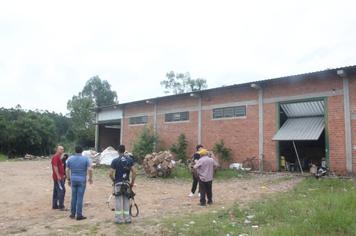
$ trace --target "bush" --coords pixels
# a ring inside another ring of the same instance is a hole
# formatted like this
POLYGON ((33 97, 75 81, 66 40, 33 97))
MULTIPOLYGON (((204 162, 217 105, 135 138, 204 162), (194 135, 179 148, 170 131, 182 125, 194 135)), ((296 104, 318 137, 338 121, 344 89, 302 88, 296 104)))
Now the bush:
POLYGON ((231 149, 226 147, 223 140, 221 139, 219 142, 215 143, 214 147, 213 148, 214 153, 222 160, 222 162, 226 163, 230 161, 231 159, 232 150, 231 149))
POLYGON ((133 151, 132 149, 133 154, 138 162, 141 163, 146 155, 152 153, 154 150, 154 146, 156 142, 157 144, 158 138, 155 134, 154 135, 151 129, 145 126, 142 131, 141 133, 136 140, 133 146, 133 151))
POLYGON ((173 144, 170 149, 170 151, 176 155, 177 159, 183 161, 181 162, 186 163, 188 158, 187 157, 187 146, 188 146, 186 138, 184 134, 180 134, 178 138, 177 143, 173 144))

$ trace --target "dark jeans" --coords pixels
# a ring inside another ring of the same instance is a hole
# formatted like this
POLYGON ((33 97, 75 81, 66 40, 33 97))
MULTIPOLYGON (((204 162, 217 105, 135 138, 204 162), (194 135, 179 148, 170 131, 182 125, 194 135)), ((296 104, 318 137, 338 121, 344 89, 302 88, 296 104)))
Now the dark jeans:
POLYGON ((52 203, 52 207, 53 209, 64 208, 64 204, 65 188, 65 181, 63 180, 59 181, 54 181, 53 194, 52 203))
POLYGON ((72 196, 71 203, 71 215, 79 217, 83 216, 82 213, 83 206, 83 202, 84 194, 86 186, 86 182, 84 181, 71 181, 72 196))
POLYGON ((193 193, 194 194, 197 188, 197 187, 199 180, 196 176, 197 175, 192 174, 193 181, 192 184, 191 193, 193 193))
POLYGON ((206 203, 206 197, 207 195, 208 203, 209 204, 213 203, 212 202, 212 181, 206 182, 199 180, 200 198, 200 203, 201 205, 205 205, 206 203))

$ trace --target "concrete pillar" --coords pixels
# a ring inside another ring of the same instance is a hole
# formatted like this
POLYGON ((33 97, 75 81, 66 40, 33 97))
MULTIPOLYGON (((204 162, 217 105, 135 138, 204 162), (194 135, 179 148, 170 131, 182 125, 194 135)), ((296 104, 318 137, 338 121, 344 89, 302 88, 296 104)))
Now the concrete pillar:
POLYGON ((348 175, 352 175, 352 146, 351 125, 351 120, 350 103, 349 84, 349 80, 347 77, 343 77, 343 81, 344 99, 344 109, 345 129, 345 144, 346 164, 346 168, 348 175))

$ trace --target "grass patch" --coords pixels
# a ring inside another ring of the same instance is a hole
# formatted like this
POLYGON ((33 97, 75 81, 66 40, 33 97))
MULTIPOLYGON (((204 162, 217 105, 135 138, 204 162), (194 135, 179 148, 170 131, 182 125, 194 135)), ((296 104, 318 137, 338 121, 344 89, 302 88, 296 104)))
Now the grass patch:
POLYGON ((257 202, 250 204, 248 208, 243 209, 236 205, 227 210, 220 211, 212 213, 181 216, 167 219, 164 223, 164 233, 168 235, 229 235, 243 234, 254 235, 356 235, 356 189, 355 182, 350 180, 334 179, 323 179, 319 181, 311 178, 303 180, 294 190, 287 193, 278 194, 271 196, 263 201, 257 202), (254 216, 249 224, 244 224, 248 216, 254 216), (251 226, 259 226, 255 229, 251 226))
POLYGON ((0 161, 6 161, 8 159, 6 155, 0 153, 0 161))
MULTIPOLYGON (((218 169, 214 175, 214 180, 225 180, 235 178, 244 178, 248 176, 248 173, 244 171, 231 169, 218 169)), ((192 175, 187 166, 183 164, 177 164, 175 169, 173 170, 171 175, 168 177, 171 178, 186 180, 190 180, 192 179, 192 175)))

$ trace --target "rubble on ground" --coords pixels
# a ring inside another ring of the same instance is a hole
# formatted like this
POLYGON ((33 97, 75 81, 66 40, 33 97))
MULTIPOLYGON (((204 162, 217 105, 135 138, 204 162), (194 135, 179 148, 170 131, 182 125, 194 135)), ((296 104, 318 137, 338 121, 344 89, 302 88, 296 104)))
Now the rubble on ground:
POLYGON ((152 177, 166 177, 170 175, 175 166, 175 162, 173 157, 171 153, 168 151, 161 151, 163 152, 148 154, 146 155, 143 161, 143 167, 147 176, 152 177))

